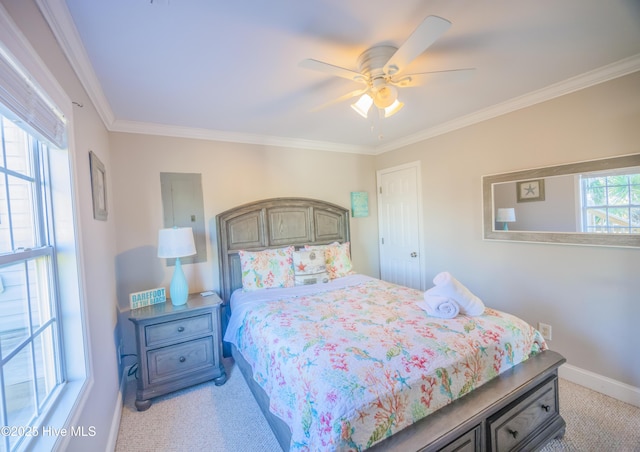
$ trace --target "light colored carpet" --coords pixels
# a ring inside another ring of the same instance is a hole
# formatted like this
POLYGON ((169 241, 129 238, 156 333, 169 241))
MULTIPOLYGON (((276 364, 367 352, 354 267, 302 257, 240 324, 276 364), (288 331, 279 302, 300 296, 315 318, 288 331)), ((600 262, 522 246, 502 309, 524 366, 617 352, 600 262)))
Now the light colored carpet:
POLYGON ((135 380, 130 382, 127 386, 116 447, 116 452, 189 452, 202 451, 265 452, 282 451, 261 411, 238 369, 233 366, 233 359, 224 359, 228 380, 223 386, 215 386, 213 382, 205 383, 156 398, 148 410, 139 413, 135 407, 135 380))
MULTIPOLYGON (((225 359, 228 380, 223 386, 217 387, 211 381, 155 399, 147 411, 137 412, 134 405, 135 393, 135 380, 128 383, 116 448, 116 452, 170 452, 174 451, 259 452, 273 452, 281 450, 274 436, 239 371, 234 368, 232 359, 225 359)), ((568 451, 577 452, 640 452, 640 409, 561 379, 560 384, 560 411, 567 424, 566 435, 560 440, 552 440, 542 452, 568 451)))
POLYGON ((560 413, 567 424, 566 432, 562 440, 553 440, 544 447, 541 452, 569 451, 574 452, 640 452, 640 408, 620 401, 560 378, 559 382, 560 396, 560 413))

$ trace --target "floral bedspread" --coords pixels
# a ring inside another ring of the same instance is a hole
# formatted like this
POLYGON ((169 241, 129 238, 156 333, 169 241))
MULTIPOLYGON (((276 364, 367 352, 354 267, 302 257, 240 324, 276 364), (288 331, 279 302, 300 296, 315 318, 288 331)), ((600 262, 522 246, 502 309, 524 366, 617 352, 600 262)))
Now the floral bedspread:
POLYGON ((360 284, 327 292, 253 304, 244 312, 238 330, 227 332, 225 339, 234 343, 252 367, 255 379, 270 397, 270 409, 290 426, 292 433, 291 450, 311 451, 342 450, 362 450, 367 448, 478 387, 504 371, 547 347, 541 335, 532 327, 515 316, 488 308, 482 316, 472 317, 460 315, 453 319, 441 319, 428 316, 415 302, 422 300, 423 292, 372 279, 366 279, 360 284))

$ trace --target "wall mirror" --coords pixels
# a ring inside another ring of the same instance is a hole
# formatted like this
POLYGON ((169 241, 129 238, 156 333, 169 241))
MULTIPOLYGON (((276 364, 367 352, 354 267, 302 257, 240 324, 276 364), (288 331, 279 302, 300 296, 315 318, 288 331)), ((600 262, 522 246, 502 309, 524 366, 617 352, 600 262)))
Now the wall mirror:
POLYGON ((629 155, 486 176, 482 177, 483 193, 483 220, 484 238, 492 240, 538 242, 627 247, 640 247, 640 154, 629 155))

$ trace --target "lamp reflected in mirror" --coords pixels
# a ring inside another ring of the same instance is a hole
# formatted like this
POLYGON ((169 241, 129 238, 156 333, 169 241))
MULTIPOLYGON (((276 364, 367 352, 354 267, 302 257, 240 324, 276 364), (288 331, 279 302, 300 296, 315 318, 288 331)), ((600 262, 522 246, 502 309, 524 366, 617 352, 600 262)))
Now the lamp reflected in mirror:
POLYGON ((508 229, 508 223, 514 222, 516 221, 515 210, 514 208, 498 208, 496 215, 496 221, 499 223, 503 223, 502 230, 507 231, 508 229))

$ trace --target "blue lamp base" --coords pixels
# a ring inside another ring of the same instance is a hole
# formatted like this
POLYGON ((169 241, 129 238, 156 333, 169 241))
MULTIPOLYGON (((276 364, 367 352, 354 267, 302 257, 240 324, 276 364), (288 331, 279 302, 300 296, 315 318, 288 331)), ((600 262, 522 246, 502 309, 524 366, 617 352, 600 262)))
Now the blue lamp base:
POLYGON ((187 281, 181 266, 180 258, 176 258, 175 265, 174 273, 170 285, 170 295, 172 304, 178 306, 183 305, 187 302, 188 294, 188 286, 187 281))

